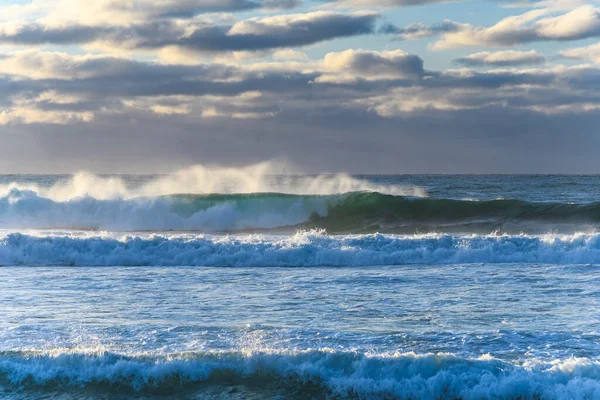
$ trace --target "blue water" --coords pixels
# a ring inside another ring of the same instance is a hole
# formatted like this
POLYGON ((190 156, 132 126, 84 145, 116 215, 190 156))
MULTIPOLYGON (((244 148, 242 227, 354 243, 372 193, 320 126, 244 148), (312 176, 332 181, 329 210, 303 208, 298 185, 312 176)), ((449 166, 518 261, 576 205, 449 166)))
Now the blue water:
POLYGON ((185 187, 162 185, 164 177, 0 176, 0 342, 0 398, 128 399, 157 398, 210 398, 521 399, 600 399, 600 236, 595 204, 600 198, 600 177, 538 176, 421 176, 297 177, 258 176, 242 171, 245 179, 253 179, 252 188, 231 181, 206 187, 187 178, 185 187), (364 190, 381 192, 384 197, 355 197, 364 190))

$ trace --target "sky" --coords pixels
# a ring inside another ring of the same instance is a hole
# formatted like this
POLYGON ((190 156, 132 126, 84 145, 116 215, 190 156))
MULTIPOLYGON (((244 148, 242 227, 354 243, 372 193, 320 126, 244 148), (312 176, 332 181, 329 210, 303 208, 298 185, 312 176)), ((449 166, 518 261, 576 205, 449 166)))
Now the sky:
POLYGON ((333 172, 410 174, 415 173, 600 173, 600 1, 556 0, 165 0, 60 0, 0 1, 0 173, 66 173, 83 170, 101 173, 164 173, 195 164, 239 166, 275 159, 306 173, 333 172))

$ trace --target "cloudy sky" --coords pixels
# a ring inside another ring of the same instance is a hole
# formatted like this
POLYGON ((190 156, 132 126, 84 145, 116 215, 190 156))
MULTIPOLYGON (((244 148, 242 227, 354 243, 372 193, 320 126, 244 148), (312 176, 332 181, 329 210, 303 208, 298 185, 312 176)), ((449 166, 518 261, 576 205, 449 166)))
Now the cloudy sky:
POLYGON ((357 173, 600 173, 600 1, 556 0, 149 0, 62 0, 0 1, 0 173, 70 172, 83 169, 99 172, 162 172, 198 163, 238 165, 274 159, 285 160, 305 172, 342 171, 357 173))

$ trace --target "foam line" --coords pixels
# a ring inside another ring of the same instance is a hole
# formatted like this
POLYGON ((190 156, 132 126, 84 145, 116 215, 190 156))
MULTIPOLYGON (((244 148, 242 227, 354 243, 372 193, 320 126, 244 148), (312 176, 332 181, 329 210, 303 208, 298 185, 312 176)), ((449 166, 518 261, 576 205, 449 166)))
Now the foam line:
POLYGON ((238 235, 218 236, 193 234, 183 235, 101 235, 93 234, 69 235, 53 234, 40 236, 10 233, 0 239, 0 265, 52 266, 178 266, 245 267, 261 267, 366 266, 422 264, 517 263, 578 264, 600 264, 600 235, 583 233, 568 235, 551 234, 539 236, 525 235, 481 235, 457 236, 436 234, 426 235, 385 235, 381 234, 340 236, 329 236, 317 231, 308 231, 285 237, 262 235, 238 235))

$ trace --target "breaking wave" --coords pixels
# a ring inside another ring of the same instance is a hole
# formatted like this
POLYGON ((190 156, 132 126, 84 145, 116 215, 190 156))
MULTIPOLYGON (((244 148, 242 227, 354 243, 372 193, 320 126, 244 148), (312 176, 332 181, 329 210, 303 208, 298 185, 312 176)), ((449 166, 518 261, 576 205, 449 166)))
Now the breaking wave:
POLYGON ((325 229, 330 233, 368 233, 465 232, 488 233, 494 231, 513 233, 525 232, 534 233, 553 231, 571 232, 600 228, 600 203, 537 203, 510 199, 478 201, 432 198, 421 188, 390 184, 380 184, 342 174, 314 176, 300 175, 271 175, 282 171, 282 167, 269 162, 244 168, 212 168, 200 166, 133 184, 120 178, 81 174, 44 186, 39 184, 13 183, 0 186, 0 229, 72 229, 130 231, 170 230, 212 232, 255 231, 286 228, 288 233, 301 229, 325 229))
POLYGON ((168 356, 127 356, 114 353, 85 354, 66 351, 50 353, 7 352, 0 355, 0 385, 21 390, 38 388, 45 391, 66 389, 82 390, 92 386, 96 393, 103 390, 113 394, 142 393, 177 393, 190 388, 215 387, 249 387, 258 392, 262 390, 283 395, 294 394, 296 398, 306 398, 325 393, 336 398, 383 398, 418 399, 449 398, 474 399, 485 398, 508 399, 591 399, 600 396, 600 365, 598 361, 582 358, 575 358, 547 363, 533 361, 520 364, 511 364, 486 356, 476 359, 468 359, 449 354, 428 354, 418 355, 413 353, 369 354, 322 349, 305 351, 217 352, 173 354, 168 356))
POLYGON ((422 264, 517 263, 570 264, 600 264, 600 234, 582 233, 569 235, 549 234, 540 236, 530 235, 480 235, 458 236, 437 234, 419 235, 389 235, 381 234, 338 236, 329 236, 315 230, 284 237, 259 235, 233 235, 221 236, 190 234, 186 235, 135 235, 117 236, 113 234, 96 235, 90 234, 45 234, 41 236, 10 233, 0 239, 0 265, 23 266, 199 266, 222 267, 276 267, 363 266, 422 264))
POLYGON ((380 185, 343 174, 314 176, 300 175, 272 175, 273 173, 286 172, 282 167, 269 162, 243 168, 214 168, 199 166, 136 183, 117 177, 104 177, 83 173, 45 185, 40 183, 14 182, 0 186, 0 229, 102 229, 126 231, 153 230, 189 230, 205 232, 266 229, 299 225, 326 215, 330 209, 345 201, 347 197, 359 192, 384 193, 394 196, 423 197, 427 195, 421 188, 398 185, 380 185))
POLYGON ((517 200, 472 201, 410 197, 370 192, 354 192, 324 195, 308 194, 301 195, 281 193, 211 194, 180 194, 146 197, 102 199, 87 196, 61 201, 46 197, 35 191, 12 188, 0 198, 0 229, 84 229, 130 231, 159 230, 184 230, 206 232, 253 230, 293 227, 305 229, 322 228, 331 233, 358 233, 381 232, 393 233, 438 232, 532 232, 533 227, 542 226, 546 231, 563 227, 594 228, 600 224, 600 203, 577 204, 561 203, 533 203, 517 200))
POLYGON ((345 174, 299 175, 284 165, 271 162, 264 162, 259 164, 238 168, 211 167, 199 165, 166 175, 156 176, 149 180, 143 180, 135 184, 121 177, 112 177, 100 176, 88 173, 78 173, 48 185, 37 183, 14 182, 0 185, 0 197, 4 197, 13 190, 33 192, 42 198, 46 198, 57 202, 66 202, 86 197, 98 200, 111 200, 130 199, 142 197, 157 197, 183 193, 204 195, 219 194, 280 193, 302 195, 328 195, 362 191, 375 192, 399 196, 427 197, 426 191, 419 187, 396 184, 379 184, 345 174))

